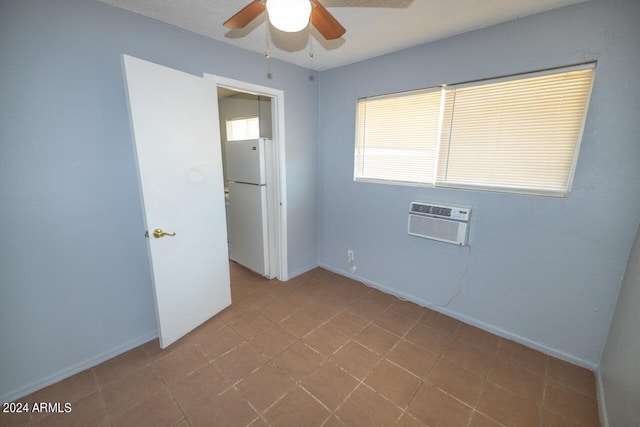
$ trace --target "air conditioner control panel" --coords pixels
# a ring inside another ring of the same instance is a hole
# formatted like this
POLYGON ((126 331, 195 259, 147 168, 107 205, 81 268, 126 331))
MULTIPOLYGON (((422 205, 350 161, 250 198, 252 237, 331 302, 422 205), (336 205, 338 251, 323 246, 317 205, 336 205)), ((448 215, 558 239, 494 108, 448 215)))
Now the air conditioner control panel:
POLYGON ((421 215, 428 215, 443 218, 447 218, 459 221, 469 221, 471 209, 469 208, 446 206, 423 203, 414 201, 410 203, 410 213, 421 215))

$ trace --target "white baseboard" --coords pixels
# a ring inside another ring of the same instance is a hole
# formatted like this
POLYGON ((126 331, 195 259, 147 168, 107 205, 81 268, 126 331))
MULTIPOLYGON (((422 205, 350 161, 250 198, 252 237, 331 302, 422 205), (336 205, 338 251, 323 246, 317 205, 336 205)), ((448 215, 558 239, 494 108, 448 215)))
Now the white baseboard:
MULTIPOLYGON (((290 272, 288 276, 288 280, 290 280, 296 277, 312 270, 320 265, 316 263, 314 263, 297 270, 293 272, 290 272)), ((328 270, 329 268, 324 267, 328 270)))
POLYGON ((380 290, 398 297, 404 300, 410 301, 446 315, 499 336, 513 341, 546 354, 593 371, 597 368, 596 364, 582 359, 523 337, 505 330, 453 311, 445 307, 439 306, 431 302, 400 291, 380 283, 353 274, 345 270, 338 269, 320 262, 319 267, 326 269, 333 272, 360 282, 366 285, 380 290))
POLYGON ((148 342, 158 337, 157 330, 143 336, 111 349, 96 356, 61 370, 20 388, 9 392, 7 394, 0 396, 0 402, 10 402, 20 398, 70 377, 78 373, 96 366, 105 361, 148 342))
POLYGON ((595 369, 595 374, 597 393, 598 407, 601 427, 609 427, 608 414, 606 406, 606 402, 604 388, 600 367, 595 369))

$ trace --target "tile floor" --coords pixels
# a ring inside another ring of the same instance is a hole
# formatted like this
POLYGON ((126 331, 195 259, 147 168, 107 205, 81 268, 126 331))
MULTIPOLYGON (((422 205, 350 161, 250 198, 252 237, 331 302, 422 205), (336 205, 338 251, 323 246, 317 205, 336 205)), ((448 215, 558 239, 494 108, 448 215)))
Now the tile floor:
POLYGON ((155 340, 26 397, 21 402, 72 402, 72 411, 67 414, 0 415, 1 426, 236 426, 417 426, 441 427, 599 426, 593 373, 504 339, 412 303, 401 300, 319 268, 285 283, 265 280, 232 263, 233 305, 169 348, 161 350, 155 340))

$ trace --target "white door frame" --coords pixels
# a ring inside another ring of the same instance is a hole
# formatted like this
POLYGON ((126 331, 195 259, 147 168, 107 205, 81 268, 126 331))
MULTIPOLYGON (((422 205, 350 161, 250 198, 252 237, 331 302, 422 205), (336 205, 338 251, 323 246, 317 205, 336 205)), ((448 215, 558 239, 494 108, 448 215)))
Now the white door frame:
POLYGON ((204 78, 211 80, 219 87, 256 95, 270 97, 272 101, 272 137, 275 155, 272 164, 267 164, 267 173, 275 170, 276 183, 274 190, 276 203, 268 208, 268 216, 275 219, 274 223, 275 227, 273 235, 275 242, 270 238, 269 246, 271 257, 276 256, 278 271, 275 277, 282 281, 288 280, 287 241, 287 219, 285 151, 285 134, 284 91, 268 87, 215 75, 204 73, 204 78))

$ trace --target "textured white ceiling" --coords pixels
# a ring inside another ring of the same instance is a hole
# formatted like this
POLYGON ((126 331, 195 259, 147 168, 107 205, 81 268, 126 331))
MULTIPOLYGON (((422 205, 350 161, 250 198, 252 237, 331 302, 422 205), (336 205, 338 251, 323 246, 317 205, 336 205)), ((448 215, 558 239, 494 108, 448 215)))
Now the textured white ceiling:
POLYGON ((328 42, 313 29, 308 28, 298 33, 283 33, 268 24, 265 12, 242 30, 227 30, 222 24, 252 0, 98 0, 105 3, 165 22, 199 34, 256 52, 263 53, 268 49, 273 57, 308 68, 320 71, 356 62, 395 51, 560 7, 582 2, 587 0, 319 0, 348 31, 341 39, 328 42), (311 50, 315 54, 310 58, 311 50))

